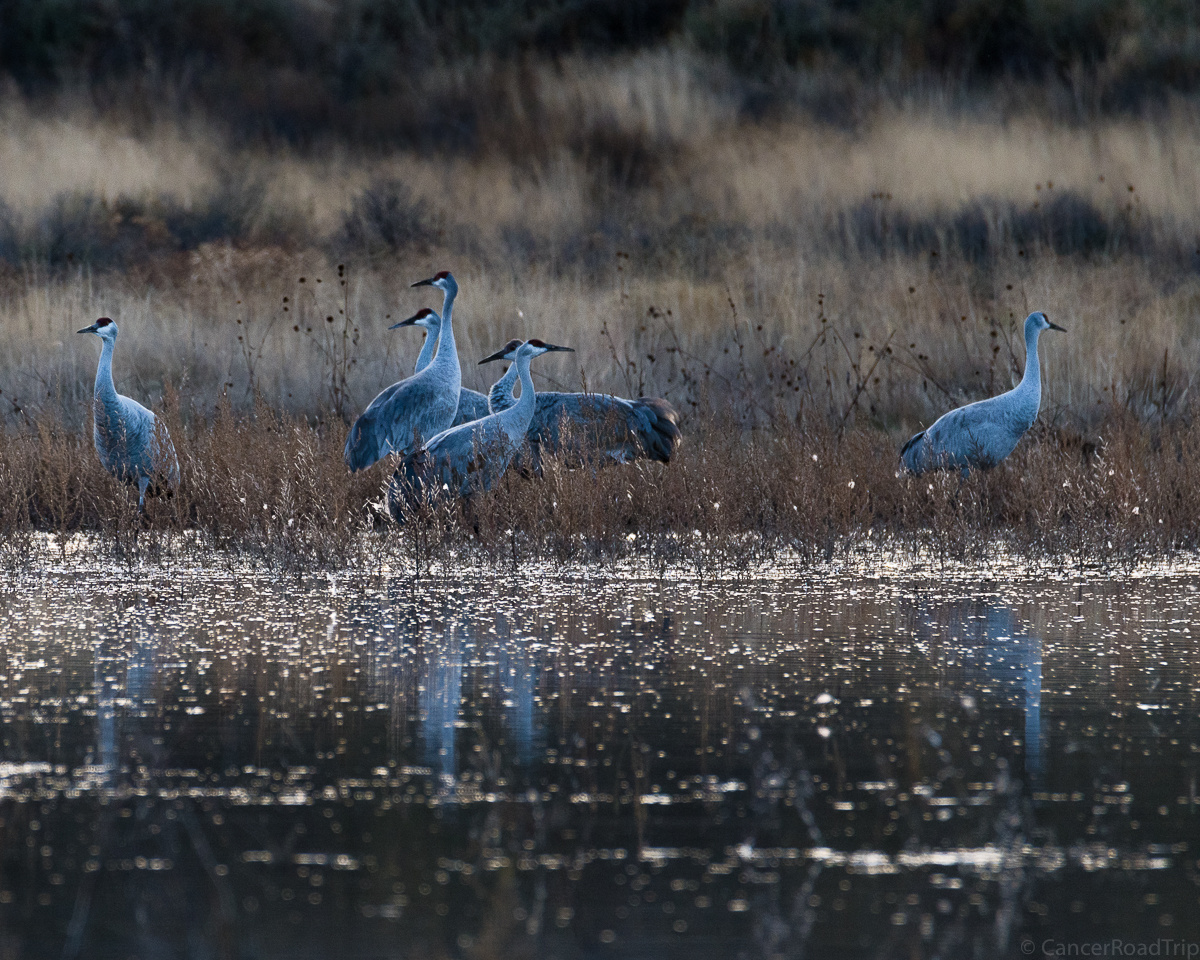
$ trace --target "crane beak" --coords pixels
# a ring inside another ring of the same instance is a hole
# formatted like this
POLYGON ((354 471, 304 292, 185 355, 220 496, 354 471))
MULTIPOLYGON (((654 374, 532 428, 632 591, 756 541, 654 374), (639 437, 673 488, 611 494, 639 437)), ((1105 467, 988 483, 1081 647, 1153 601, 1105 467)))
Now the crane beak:
POLYGON ((420 313, 392 325, 387 329, 392 330, 402 327, 415 325, 418 318, 422 316, 420 313))
POLYGON ((1048 325, 1048 329, 1056 330, 1062 332, 1067 332, 1065 328, 1047 320, 1048 325))
POLYGON ((435 278, 430 278, 415 282, 410 285, 412 287, 417 287, 427 285, 433 285, 435 278))
POLYGON ((510 359, 510 354, 514 352, 506 349, 501 350, 481 360, 478 365, 481 365, 499 360, 510 359))
POLYGON ((544 348, 546 352, 575 352, 573 348, 549 344, 546 344, 544 348))
POLYGON ((78 334, 91 333, 96 333, 98 329, 97 325, 94 323, 90 325, 77 331, 78 334))

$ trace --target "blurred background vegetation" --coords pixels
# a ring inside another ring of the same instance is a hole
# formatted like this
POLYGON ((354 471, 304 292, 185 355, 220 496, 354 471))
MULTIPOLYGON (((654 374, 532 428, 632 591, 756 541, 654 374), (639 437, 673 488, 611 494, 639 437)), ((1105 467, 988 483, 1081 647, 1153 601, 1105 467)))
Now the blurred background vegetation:
POLYGON ((724 87, 740 115, 757 119, 807 112, 827 122, 855 121, 859 87, 867 94, 931 83, 973 92, 1011 80, 1063 87, 1079 109, 1126 111, 1162 103, 1168 92, 1190 93, 1200 81, 1200 13, 1190 0, 648 0, 637 4, 614 0, 325 0, 8 0, 0 9, 0 68, 24 95, 35 98, 81 89, 100 107, 162 109, 165 104, 214 113, 240 138, 272 137, 302 146, 331 133, 360 145, 467 151, 491 148, 498 78, 532 61, 576 56, 609 57, 668 46, 689 50, 709 63, 707 82, 724 87))
POLYGON ((45 410, 83 425, 94 351, 67 333, 105 313, 123 324, 118 377, 151 403, 170 381, 212 404, 222 392, 249 406, 256 394, 296 414, 347 417, 410 366, 417 338, 385 333, 386 323, 422 304, 405 283, 444 267, 464 280, 460 348, 482 355, 510 336, 542 335, 577 346, 579 367, 562 385, 664 395, 694 414, 736 411, 750 425, 817 414, 840 429, 858 423, 902 434, 956 403, 1005 390, 1020 371, 1019 319, 1036 306, 1079 332, 1046 348, 1049 422, 1094 439, 1114 405, 1150 423, 1188 415, 1200 320, 1200 9, 1191 0, 513 0, 9 0, 0 9, 0 317, 11 334, 0 347, 0 409, 7 424, 27 424, 45 410), (333 370, 352 371, 350 400, 328 409, 333 370))

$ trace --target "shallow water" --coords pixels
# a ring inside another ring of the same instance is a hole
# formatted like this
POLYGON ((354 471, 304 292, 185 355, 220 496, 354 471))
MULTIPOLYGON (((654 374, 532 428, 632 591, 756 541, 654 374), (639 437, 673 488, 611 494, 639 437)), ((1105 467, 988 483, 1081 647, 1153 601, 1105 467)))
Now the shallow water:
POLYGON ((1095 574, 1061 579, 823 570, 711 582, 587 576, 460 579, 451 584, 365 578, 284 580, 200 571, 138 574, 91 568, 15 580, 0 593, 0 957, 1029 957, 1089 943, 1160 944, 1160 956, 1198 956, 1200 937, 1200 727, 1195 646, 1200 574, 1163 571, 1115 581, 1095 574))

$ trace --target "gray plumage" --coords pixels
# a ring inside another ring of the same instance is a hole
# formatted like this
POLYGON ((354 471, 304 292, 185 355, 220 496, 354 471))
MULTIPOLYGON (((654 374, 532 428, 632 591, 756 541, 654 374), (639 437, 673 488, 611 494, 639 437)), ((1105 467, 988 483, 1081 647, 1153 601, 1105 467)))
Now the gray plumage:
POLYGON ((491 413, 487 398, 483 393, 467 388, 460 388, 459 403, 452 426, 457 426, 484 418, 491 413))
MULTIPOLYGON (((485 417, 490 413, 488 399, 483 393, 464 387, 460 387, 458 408, 451 426, 455 426, 485 417)), ((415 373, 420 373, 432 361, 440 334, 441 318, 434 310, 421 311, 426 315, 414 321, 414 325, 421 326, 426 332, 426 337, 416 363, 415 373)))
MULTIPOLYGON (((425 440, 448 428, 455 420, 461 383, 461 371, 453 333, 452 309, 458 288, 450 272, 442 271, 432 278, 417 282, 413 286, 432 285, 444 291, 444 301, 436 357, 414 376, 388 387, 377 396, 352 426, 344 450, 344 459, 351 472, 366 469, 390 453, 408 454, 418 449, 425 440)), ((426 308, 415 316, 394 325, 389 329, 418 324, 418 320, 433 312, 426 308)))
POLYGON ((144 510, 146 493, 173 492, 179 481, 179 466, 175 450, 166 427, 151 411, 133 399, 117 393, 112 374, 112 358, 118 334, 117 325, 109 318, 102 318, 77 332, 97 334, 103 344, 96 375, 93 400, 94 444, 102 464, 108 472, 121 481, 137 484, 139 492, 139 510, 144 510))
MULTIPOLYGON (((571 350, 532 339, 515 350, 514 364, 522 385, 522 396, 513 406, 475 421, 453 427, 430 439, 420 450, 405 458, 393 476, 388 489, 388 503, 391 513, 398 521, 402 521, 402 505, 428 500, 444 491, 456 496, 467 496, 476 491, 490 489, 503 475, 524 441, 535 409, 536 395, 529 369, 531 359, 546 352, 571 350)), ((505 358, 502 352, 484 359, 482 363, 505 358)))
MULTIPOLYGON (((611 395, 547 391, 538 393, 528 434, 535 470, 540 470, 540 456, 546 454, 564 458, 571 464, 595 462, 598 457, 624 463, 643 457, 667 463, 681 441, 677 411, 665 400, 653 398, 629 400, 611 395)), ((488 399, 491 411, 498 412, 515 404, 514 390, 517 378, 514 365, 491 388, 488 399)), ((510 341, 505 350, 511 352, 520 341, 510 341)))
POLYGON ((1017 387, 999 396, 972 403, 946 413, 930 427, 912 437, 901 450, 900 458, 907 469, 917 475, 933 469, 960 469, 965 477, 971 468, 986 469, 996 465, 1012 452, 1022 435, 1032 426, 1039 412, 1041 395, 1040 367, 1037 349, 1040 332, 1049 329, 1063 331, 1062 327, 1050 322, 1043 312, 1033 312, 1025 320, 1024 331, 1027 353, 1023 378, 1017 387))

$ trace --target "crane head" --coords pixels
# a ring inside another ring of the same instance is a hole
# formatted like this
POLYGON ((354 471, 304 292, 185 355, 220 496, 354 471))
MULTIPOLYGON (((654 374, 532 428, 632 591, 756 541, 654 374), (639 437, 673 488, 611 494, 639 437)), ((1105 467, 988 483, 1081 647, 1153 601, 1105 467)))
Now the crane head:
POLYGON ((1046 314, 1040 311, 1035 311, 1029 315, 1026 321, 1026 332, 1027 336, 1031 332, 1031 328, 1039 333, 1043 330, 1049 329, 1063 332, 1067 332, 1064 328, 1050 321, 1046 314))
POLYGON ((457 283, 450 272, 445 270, 437 272, 433 277, 412 283, 412 287, 422 286, 426 285, 433 286, 448 294, 457 292, 457 283))
POLYGON ((549 352, 574 352, 573 348, 548 344, 541 340, 535 338, 522 343, 518 340, 512 340, 501 350, 494 354, 481 360, 480 364, 501 360, 516 360, 519 356, 533 357, 549 352))
POLYGON ((92 324, 77 331, 78 334, 89 333, 93 333, 105 340, 115 340, 118 330, 117 326, 113 320, 107 317, 102 317, 92 324))
POLYGON ((531 355, 535 356, 550 352, 575 352, 573 348, 549 344, 537 338, 534 338, 527 341, 525 345, 531 355))
POLYGON ((518 349, 522 345, 523 341, 516 339, 512 339, 506 343, 504 347, 496 353, 480 361, 480 365, 498 360, 514 360, 518 349))
POLYGON ((392 325, 387 329, 395 329, 407 326, 419 326, 427 330, 431 330, 435 329, 440 325, 441 319, 440 315, 429 308, 422 308, 418 313, 407 319, 392 325))

